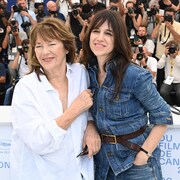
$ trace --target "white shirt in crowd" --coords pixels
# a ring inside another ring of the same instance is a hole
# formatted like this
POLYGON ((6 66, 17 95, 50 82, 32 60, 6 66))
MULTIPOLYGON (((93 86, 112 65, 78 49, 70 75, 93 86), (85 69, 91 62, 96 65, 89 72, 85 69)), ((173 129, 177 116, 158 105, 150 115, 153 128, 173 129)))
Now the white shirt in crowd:
MULTIPOLYGON (((17 84, 14 93, 12 105, 12 113, 11 118, 13 126, 13 134, 10 154, 11 174, 11 180, 82 180, 80 179, 90 180, 94 180, 94 173, 93 158, 89 158, 86 156, 80 157, 76 157, 82 150, 82 141, 88 118, 88 112, 82 113, 72 124, 67 130, 60 128, 54 120, 63 113, 62 104, 59 98, 59 94, 51 85, 44 75, 40 75, 41 81, 40 83, 35 73, 33 73, 24 76, 17 84)), ((87 71, 86 71, 84 66, 77 63, 71 65, 67 64, 68 92, 68 106, 70 106, 73 101, 83 90, 87 89, 89 82, 87 71)))
POLYGON ((174 78, 173 83, 180 83, 180 56, 178 55, 173 59, 172 57, 172 65, 171 62, 169 54, 167 57, 164 53, 158 62, 158 68, 161 69, 165 67, 165 79, 169 76, 173 76, 174 78), (172 75, 171 73, 172 70, 172 75))
MULTIPOLYGON (((149 56, 148 57, 146 64, 148 67, 149 69, 150 67, 151 71, 158 73, 157 72, 157 62, 156 58, 149 56)), ((153 77, 152 83, 153 82, 154 84, 158 84, 156 82, 156 77, 158 76, 153 77)), ((136 60, 136 63, 140 65, 140 61, 136 60)))

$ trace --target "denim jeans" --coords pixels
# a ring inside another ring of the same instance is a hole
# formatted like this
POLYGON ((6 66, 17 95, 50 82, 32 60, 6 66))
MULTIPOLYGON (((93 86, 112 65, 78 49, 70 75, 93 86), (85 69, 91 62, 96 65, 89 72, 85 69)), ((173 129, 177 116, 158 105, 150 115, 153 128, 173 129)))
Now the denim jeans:
POLYGON ((173 83, 170 85, 166 85, 168 84, 163 83, 160 89, 160 93, 163 98, 168 104, 172 105, 177 104, 175 105, 180 106, 180 83, 173 83), (173 102, 171 97, 170 94, 170 93, 173 89, 174 90, 176 94, 176 102, 173 102))
POLYGON ((148 163, 145 165, 140 166, 134 165, 132 167, 125 171, 121 173, 117 176, 115 176, 111 168, 109 168, 109 171, 107 176, 107 180, 162 180, 162 174, 160 165, 158 165, 158 164, 154 158, 149 158, 148 163))

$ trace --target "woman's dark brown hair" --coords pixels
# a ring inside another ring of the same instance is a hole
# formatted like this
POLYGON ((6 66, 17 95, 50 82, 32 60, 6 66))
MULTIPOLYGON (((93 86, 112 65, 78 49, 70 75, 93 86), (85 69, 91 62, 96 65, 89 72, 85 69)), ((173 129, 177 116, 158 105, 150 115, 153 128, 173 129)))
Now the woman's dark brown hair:
POLYGON ((93 29, 98 28, 105 22, 107 21, 109 27, 111 27, 113 33, 114 39, 114 48, 108 57, 107 62, 109 61, 113 61, 115 65, 116 66, 112 69, 111 69, 113 76, 115 80, 115 88, 116 96, 119 91, 121 87, 121 83, 123 78, 124 72, 125 74, 126 69, 131 62, 132 56, 132 52, 130 44, 127 33, 126 27, 123 20, 121 16, 118 12, 116 12, 109 10, 103 10, 99 12, 98 12, 94 17, 88 28, 83 41, 83 56, 82 60, 83 60, 86 66, 88 65, 92 66, 97 64, 97 59, 93 52, 91 51, 89 43, 90 37, 90 35, 93 29))
POLYGON ((36 24, 31 31, 30 36, 30 42, 28 58, 28 64, 30 68, 30 73, 34 71, 35 71, 37 75, 39 80, 40 80, 39 74, 44 74, 44 73, 38 60, 35 53, 35 47, 37 39, 37 37, 41 37, 44 41, 48 41, 56 39, 62 42, 65 48, 69 52, 66 56, 66 62, 71 63, 75 62, 74 61, 75 55, 75 39, 73 34, 69 32, 64 23, 64 22, 56 18, 46 18, 45 20, 41 22, 36 24))

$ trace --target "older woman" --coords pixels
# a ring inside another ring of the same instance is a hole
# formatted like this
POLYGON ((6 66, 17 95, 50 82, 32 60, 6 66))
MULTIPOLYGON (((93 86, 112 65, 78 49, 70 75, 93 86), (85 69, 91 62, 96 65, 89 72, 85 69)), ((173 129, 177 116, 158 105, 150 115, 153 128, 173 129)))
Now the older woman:
MULTIPOLYGON (((14 93, 12 104, 12 116, 13 132, 10 163, 11 163, 11 179, 16 180, 56 180, 63 179, 70 180, 74 179, 79 180, 83 179, 90 180, 94 179, 93 164, 93 160, 92 156, 98 152, 100 147, 100 139, 93 122, 88 120, 88 109, 93 104, 91 91, 86 88, 89 86, 88 79, 88 75, 84 66, 73 62, 75 54, 74 36, 67 30, 62 22, 55 18, 49 18, 34 26, 30 37, 29 58, 28 62, 31 70, 29 74, 23 77, 16 86, 14 93), (86 145, 88 149, 88 156, 77 156, 86 145)), ((89 120, 91 120, 90 115, 89 120)))

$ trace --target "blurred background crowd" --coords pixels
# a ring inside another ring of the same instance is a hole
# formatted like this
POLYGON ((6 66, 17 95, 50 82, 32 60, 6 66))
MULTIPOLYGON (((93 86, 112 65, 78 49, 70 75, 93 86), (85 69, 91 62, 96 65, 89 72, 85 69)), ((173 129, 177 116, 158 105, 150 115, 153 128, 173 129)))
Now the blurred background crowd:
POLYGON ((142 67, 148 70, 152 73, 154 86, 155 85, 163 98, 171 105, 180 106, 180 58, 179 54, 180 34, 180 5, 179 0, 79 0, 53 0, 55 1, 41 0, 0 0, 0 105, 11 105, 11 101, 15 84, 29 71, 28 64, 28 56, 29 34, 33 26, 48 17, 57 18, 63 21, 66 27, 75 34, 76 46, 76 57, 75 62, 81 62, 82 48, 82 42, 86 31, 90 22, 97 12, 104 9, 108 9, 120 13, 125 22, 133 53, 132 61, 142 67))

